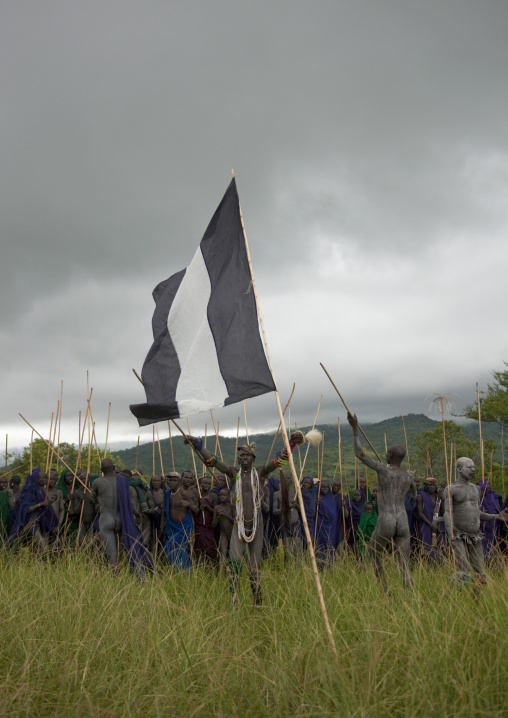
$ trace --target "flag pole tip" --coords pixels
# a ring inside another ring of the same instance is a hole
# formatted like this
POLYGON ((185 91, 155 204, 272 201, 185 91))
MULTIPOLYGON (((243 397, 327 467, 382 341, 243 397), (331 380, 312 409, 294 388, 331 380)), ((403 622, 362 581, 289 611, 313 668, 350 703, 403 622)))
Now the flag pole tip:
POLYGON ((233 168, 231 170, 231 174, 234 179, 235 176, 235 172, 233 168))

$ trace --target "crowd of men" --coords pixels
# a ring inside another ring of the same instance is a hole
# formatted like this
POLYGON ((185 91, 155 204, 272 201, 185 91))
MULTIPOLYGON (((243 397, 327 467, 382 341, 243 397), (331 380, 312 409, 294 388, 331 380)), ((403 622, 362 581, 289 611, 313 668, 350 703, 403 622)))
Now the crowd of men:
MULTIPOLYGON (((299 561, 308 550, 303 515, 306 520, 319 569, 329 567, 346 551, 361 560, 372 546, 379 515, 378 486, 368 487, 366 478, 358 476, 356 488, 344 490, 340 480, 317 479, 306 475, 301 482, 302 509, 290 475, 283 469, 288 462, 288 452, 284 450, 265 466, 254 469, 255 446, 246 444, 238 450, 239 469, 223 464, 193 436, 189 441, 207 466, 210 474, 197 479, 193 471, 170 472, 164 476, 153 474, 148 484, 137 471, 117 468, 109 458, 101 463, 101 475, 89 475, 83 470, 58 472, 53 469, 46 473, 35 467, 22 486, 20 477, 0 478, 0 535, 6 550, 16 550, 21 544, 29 544, 39 553, 58 552, 69 546, 97 547, 105 554, 114 570, 118 570, 119 547, 123 546, 131 566, 136 573, 154 570, 165 562, 186 571, 199 564, 217 569, 224 564, 230 576, 231 591, 236 596, 242 560, 246 555, 254 602, 261 603, 261 584, 259 570, 261 560, 275 551, 281 541, 286 562, 299 561)), ((423 557, 430 563, 441 563, 449 550, 445 510, 448 488, 429 476, 421 486, 418 478, 410 474, 411 490, 404 486, 403 504, 409 533, 402 529, 411 557, 423 557)), ((481 520, 481 544, 485 558, 508 552, 508 532, 505 520, 481 520)), ((508 500, 495 493, 486 478, 477 483, 479 515, 501 514, 508 505, 508 500)), ((396 446, 384 464, 366 458, 358 444, 358 457, 378 472, 380 487, 386 471, 398 472, 396 446)), ((396 526, 392 533, 392 545, 385 541, 384 549, 395 550, 398 533, 396 526)), ((304 440, 297 431, 291 438, 290 450, 304 440)))

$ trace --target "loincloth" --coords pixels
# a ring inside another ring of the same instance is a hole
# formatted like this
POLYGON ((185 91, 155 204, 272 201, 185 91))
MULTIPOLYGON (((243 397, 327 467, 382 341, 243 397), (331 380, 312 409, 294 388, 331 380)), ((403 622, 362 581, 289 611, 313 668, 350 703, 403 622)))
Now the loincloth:
POLYGON ((459 540, 466 544, 471 545, 481 542, 484 538, 484 534, 480 531, 476 533, 472 534, 462 531, 454 534, 454 540, 459 540))

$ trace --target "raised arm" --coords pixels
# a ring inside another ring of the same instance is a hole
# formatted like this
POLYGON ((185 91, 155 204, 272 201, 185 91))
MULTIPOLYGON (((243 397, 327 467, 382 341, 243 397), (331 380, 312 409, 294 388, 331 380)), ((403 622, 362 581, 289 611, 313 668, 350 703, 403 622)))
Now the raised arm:
POLYGON ((236 477, 237 470, 233 467, 227 465, 215 456, 213 453, 203 446, 202 440, 189 435, 184 441, 184 443, 191 444, 199 455, 200 455, 204 463, 211 468, 217 467, 220 472, 232 478, 236 477))
POLYGON ((364 452, 359 439, 358 420, 356 416, 348 412, 347 419, 353 430, 354 444, 354 450, 355 456, 367 466, 372 469, 378 471, 382 464, 368 456, 364 452))
MULTIPOLYGON (((281 468, 287 464, 289 460, 289 455, 285 447, 282 451, 278 452, 274 459, 259 470, 259 476, 261 480, 267 477, 277 468, 281 468)), ((289 441, 291 453, 293 452, 295 447, 304 443, 305 439, 304 433, 300 431, 296 431, 290 437, 289 441)))

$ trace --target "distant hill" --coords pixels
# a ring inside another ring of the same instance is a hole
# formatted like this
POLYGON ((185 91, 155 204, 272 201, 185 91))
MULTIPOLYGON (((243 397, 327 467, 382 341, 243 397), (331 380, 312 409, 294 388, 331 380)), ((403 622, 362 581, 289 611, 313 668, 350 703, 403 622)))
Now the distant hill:
MULTIPOLYGON (((385 455, 385 434, 387 445, 397 443, 404 445, 405 441, 401 416, 362 426, 368 437, 383 459, 385 455)), ((180 434, 172 439, 173 461, 169 438, 161 439, 160 443, 164 473, 172 470, 174 461, 175 470, 180 472, 186 469, 193 469, 192 449, 184 443, 180 434)), ((324 433, 324 449, 323 476, 331 478, 336 470, 338 459, 338 425, 321 425, 317 427, 324 433)), ((408 414, 404 418, 410 458, 415 449, 413 438, 423 430, 433 429, 438 422, 422 414, 408 414)), ((150 475, 155 465, 155 472, 160 474, 161 470, 158 442, 153 448, 151 443, 140 445, 137 460, 137 466, 143 474, 150 475)), ((354 469, 354 454, 351 428, 347 425, 341 425, 341 447, 343 471, 348 479, 352 480, 354 469)), ((248 438, 257 445, 257 463, 261 464, 267 460, 274 437, 274 432, 252 435, 248 438)), ((494 457, 494 461, 501 461, 501 430, 497 424, 482 424, 482 431, 484 438, 493 438, 499 450, 494 457)), ((224 461, 231 466, 234 462, 234 456, 236 439, 219 436, 220 448, 224 461)), ((114 452, 121 460, 125 467, 135 467, 137 446, 114 452)), ((318 465, 317 448, 310 447, 304 474, 317 475, 318 465)), ((464 433, 472 438, 478 439, 478 425, 473 422, 463 426, 464 433)), ((305 448, 294 454, 297 471, 305 452, 305 448)), ((275 443, 272 456, 284 447, 280 434, 275 443)), ((207 438, 207 448, 215 451, 215 435, 207 438)), ((204 473, 202 464, 197 466, 198 476, 204 473)), ((240 436, 239 445, 246 442, 245 436, 240 436)), ((311 427, 301 427, 307 432, 311 427)))

